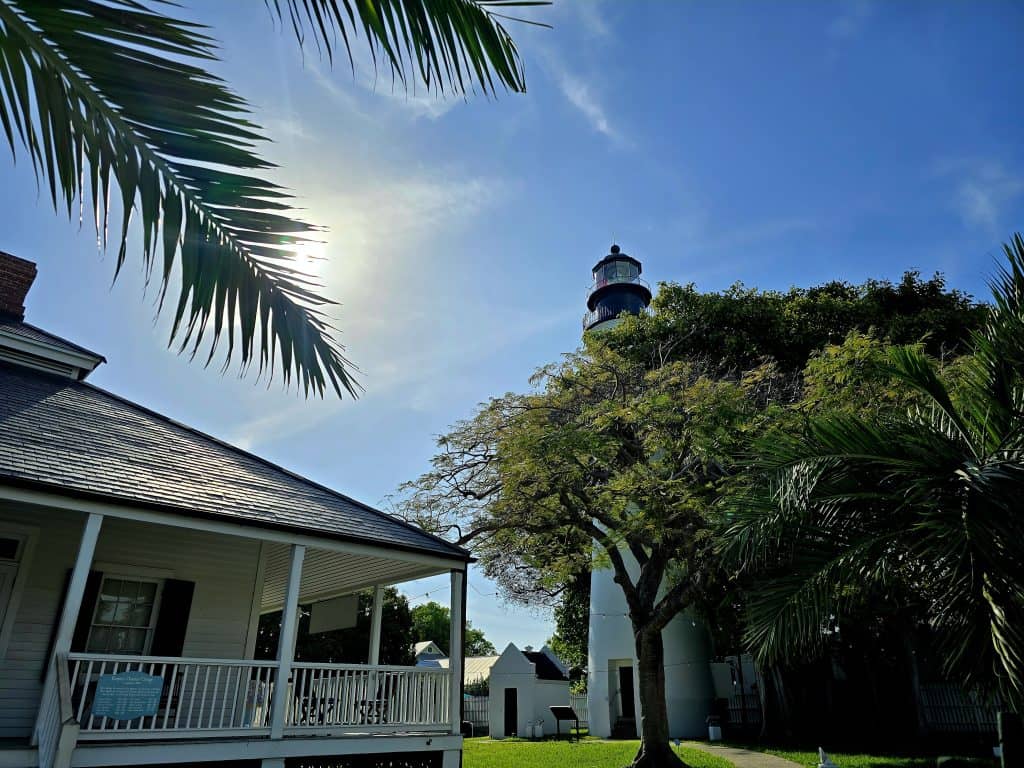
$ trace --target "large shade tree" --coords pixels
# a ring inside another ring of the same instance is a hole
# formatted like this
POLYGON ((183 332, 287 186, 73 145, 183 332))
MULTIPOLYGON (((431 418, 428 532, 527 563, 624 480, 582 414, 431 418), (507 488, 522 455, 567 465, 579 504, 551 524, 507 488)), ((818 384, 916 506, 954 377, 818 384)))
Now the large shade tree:
POLYGON ((748 421, 761 382, 710 378, 699 364, 679 361, 663 364, 637 364, 593 338, 584 352, 568 356, 564 362, 541 371, 537 393, 498 398, 446 437, 444 459, 409 499, 405 510, 433 529, 455 524, 475 547, 485 571, 515 590, 523 575, 555 585, 590 567, 592 547, 624 593, 635 640, 641 708, 641 743, 635 766, 676 766, 681 762, 670 746, 666 701, 662 629, 684 609, 698 605, 714 586, 719 572, 712 555, 708 512, 741 432, 738 426, 748 421), (455 511, 444 498, 454 483, 472 503, 455 511), (477 457, 484 453, 494 456, 482 472, 477 457), (524 565, 521 572, 506 566, 513 555, 524 565))
POLYGON ((722 539, 722 551, 753 576, 748 603, 748 641, 766 662, 821 649, 836 621, 855 609, 866 589, 881 595, 912 594, 938 643, 946 674, 971 688, 998 692, 1018 711, 1024 698, 1024 517, 1020 506, 1024 490, 1024 240, 1018 234, 1006 248, 1007 265, 993 281, 993 299, 985 325, 971 336, 968 355, 946 368, 919 347, 893 347, 880 375, 899 384, 913 396, 909 407, 850 410, 835 404, 792 431, 776 431, 759 448, 750 484, 727 503, 732 520, 722 539))
MULTIPOLYGON (((251 119, 248 104, 210 70, 217 62, 217 47, 207 27, 178 17, 174 5, 127 0, 0 0, 0 126, 15 158, 27 156, 56 208, 83 217, 86 206, 105 247, 111 223, 118 271, 131 256, 160 287, 160 308, 169 285, 179 285, 169 342, 209 363, 219 347, 225 352, 224 362, 296 382, 306 392, 358 393, 359 387, 325 310, 331 302, 292 262, 297 248, 319 236, 320 228, 295 216, 291 194, 266 178, 272 166, 257 150, 265 135, 251 119), (138 219, 142 242, 129 244, 129 222, 138 219)), ((344 53, 354 68, 353 47, 360 44, 403 85, 456 94, 525 90, 524 74, 515 45, 501 23, 509 6, 539 4, 512 0, 267 0, 268 22, 275 17, 333 61, 344 53)))

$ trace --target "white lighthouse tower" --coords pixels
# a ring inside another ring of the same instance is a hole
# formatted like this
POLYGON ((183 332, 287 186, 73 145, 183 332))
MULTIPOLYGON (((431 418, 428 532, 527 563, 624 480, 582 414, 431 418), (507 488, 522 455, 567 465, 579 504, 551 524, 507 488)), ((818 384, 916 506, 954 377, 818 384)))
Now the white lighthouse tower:
MULTIPOLYGON (((591 573, 588 668, 588 713, 590 734, 602 738, 637 738, 641 709, 637 685, 638 673, 635 645, 625 597, 621 589, 613 580, 613 571, 606 568, 591 573)), ((709 638, 704 626, 684 614, 671 621, 663 631, 666 692, 670 734, 673 738, 694 738, 706 733, 705 717, 710 713, 714 694, 710 667, 711 653, 709 638)), ((605 330, 618 323, 622 314, 644 312, 653 298, 648 284, 640 278, 642 264, 613 245, 609 254, 593 267, 593 283, 587 301, 588 311, 583 323, 585 331, 605 330)), ((633 577, 638 573, 637 561, 623 548, 623 557, 633 577)))

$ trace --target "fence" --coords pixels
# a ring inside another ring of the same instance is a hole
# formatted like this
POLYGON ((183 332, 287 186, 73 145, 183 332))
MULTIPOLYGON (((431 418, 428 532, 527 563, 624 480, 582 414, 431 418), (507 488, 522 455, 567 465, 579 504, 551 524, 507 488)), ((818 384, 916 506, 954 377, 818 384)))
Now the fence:
POLYGON ((472 696, 466 695, 463 700, 464 711, 463 712, 463 720, 472 724, 472 735, 477 736, 485 735, 489 734, 489 698, 487 695, 477 696, 472 696))
POLYGON ((937 733, 996 733, 996 714, 999 704, 998 700, 985 700, 974 694, 969 694, 955 684, 947 683, 935 683, 921 685, 921 698, 925 722, 929 731, 937 733))
POLYGON ((586 694, 570 694, 569 703, 579 718, 580 728, 585 727, 589 728, 589 719, 588 700, 586 694))

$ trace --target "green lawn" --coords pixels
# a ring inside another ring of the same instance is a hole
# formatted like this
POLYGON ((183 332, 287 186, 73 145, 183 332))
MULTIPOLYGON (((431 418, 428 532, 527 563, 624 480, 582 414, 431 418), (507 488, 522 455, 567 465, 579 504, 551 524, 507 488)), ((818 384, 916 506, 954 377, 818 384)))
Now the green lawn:
MULTIPOLYGON (((914 757, 875 755, 839 752, 827 752, 839 768, 934 768, 936 757, 914 757)), ((818 764, 818 753, 814 751, 763 749, 762 751, 787 759, 809 768, 816 768, 818 764)), ((995 760, 984 760, 980 758, 973 760, 980 768, 984 766, 995 765, 995 760)))
MULTIPOLYGON (((492 740, 488 738, 472 738, 465 741, 464 752, 464 768, 622 768, 631 762, 639 747, 639 741, 608 741, 586 738, 579 742, 558 741, 492 740)), ((683 760, 695 768, 733 768, 731 763, 721 758, 707 754, 691 748, 681 747, 677 751, 683 760)))

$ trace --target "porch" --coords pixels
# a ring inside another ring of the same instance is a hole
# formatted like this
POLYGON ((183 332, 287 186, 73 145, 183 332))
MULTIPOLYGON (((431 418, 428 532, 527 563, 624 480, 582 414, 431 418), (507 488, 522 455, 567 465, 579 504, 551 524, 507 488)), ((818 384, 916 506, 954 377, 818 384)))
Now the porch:
POLYGON ((0 499, 0 529, 21 532, 24 542, 7 623, 12 643, 0 676, 0 698, 20 690, 19 706, 33 708, 34 724, 21 748, 0 751, 0 766, 80 766, 255 761, 268 768, 280 768, 290 759, 407 752, 422 755, 423 766, 458 764, 461 718, 461 666, 453 653, 456 671, 381 663, 382 607, 384 586, 447 572, 451 578, 452 649, 461 649, 465 563, 442 555, 128 508, 102 503, 46 499, 36 492, 5 488, 0 499), (366 589, 372 591, 368 640, 358 661, 295 660, 300 605, 313 612, 366 589), (281 611, 275 658, 257 659, 260 614, 281 611), (46 600, 51 600, 49 652, 37 625, 46 600), (45 678, 37 689, 27 683, 33 668, 45 678), (133 589, 124 606, 119 595, 133 589))

